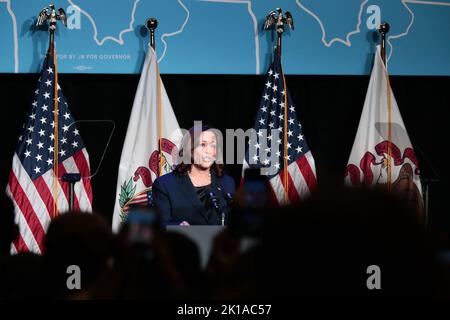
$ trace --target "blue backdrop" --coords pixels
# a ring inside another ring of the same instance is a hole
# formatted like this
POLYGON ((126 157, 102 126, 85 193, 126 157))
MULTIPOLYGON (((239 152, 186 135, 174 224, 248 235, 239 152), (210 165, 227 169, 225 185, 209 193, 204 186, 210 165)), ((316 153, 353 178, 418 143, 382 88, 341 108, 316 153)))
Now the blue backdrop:
MULTIPOLYGON (((450 1, 388 0, 286 0, 282 1, 260 0, 123 0, 117 1, 95 0, 59 0, 54 2, 56 7, 65 9, 68 16, 68 29, 59 24, 56 38, 60 72, 71 73, 139 73, 147 47, 148 35, 144 25, 147 18, 154 15, 159 21, 156 46, 162 73, 211 74, 263 74, 269 64, 275 38, 273 32, 262 32, 261 27, 267 13, 278 6, 291 12, 294 18, 295 30, 286 32, 283 42, 283 63, 286 74, 322 74, 353 75, 368 74, 372 63, 376 34, 375 29, 380 21, 388 21, 391 26, 388 41, 389 68, 392 75, 450 75, 450 1)), ((48 45, 48 32, 34 27, 36 16, 50 0, 0 0, 0 72, 34 73, 38 71, 48 45)))

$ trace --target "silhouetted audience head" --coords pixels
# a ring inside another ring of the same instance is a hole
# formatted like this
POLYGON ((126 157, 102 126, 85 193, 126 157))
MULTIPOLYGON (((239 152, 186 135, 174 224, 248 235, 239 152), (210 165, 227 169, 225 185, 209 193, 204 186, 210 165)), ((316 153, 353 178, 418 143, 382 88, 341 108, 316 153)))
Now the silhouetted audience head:
POLYGON ((4 192, 2 187, 0 194, 0 256, 7 256, 10 254, 12 242, 16 239, 19 233, 18 227, 15 222, 14 207, 12 201, 4 192))
POLYGON ((72 265, 79 266, 81 273, 81 290, 86 290, 96 282, 108 268, 108 264, 113 254, 113 237, 110 228, 101 216, 94 214, 73 212, 60 215, 50 223, 45 240, 45 254, 44 254, 46 266, 51 283, 51 289, 57 299, 78 292, 68 290, 67 285, 67 279, 73 273, 68 273, 67 268, 72 265))
POLYGON ((0 260, 0 300, 7 299, 22 299, 33 300, 46 298, 46 296, 43 292, 43 288, 46 288, 47 284, 44 275, 43 260, 42 256, 30 252, 26 252, 4 258, 0 260))
POLYGON ((199 255, 195 245, 188 239, 168 235, 157 219, 153 220, 155 213, 152 208, 136 207, 131 209, 116 238, 116 249, 114 257, 114 266, 108 273, 106 278, 99 282, 95 288, 90 292, 90 297, 97 299, 152 299, 185 298, 197 294, 195 285, 201 285, 198 283, 192 284, 197 280, 199 265, 198 259, 199 255))
POLYGON ((415 213, 393 196, 381 190, 349 189, 336 189, 330 190, 322 190, 303 203, 283 208, 272 214, 263 238, 263 248, 259 263, 261 267, 259 277, 262 286, 261 295, 271 297, 290 296, 294 294, 306 296, 399 298, 410 297, 431 297, 441 294, 440 282, 442 274, 436 260, 436 253, 432 242, 415 213), (369 290, 366 283, 374 271, 366 271, 371 264, 380 267, 381 290, 369 290))
POLYGON ((204 285, 205 285, 202 273, 199 249, 196 243, 186 236, 176 232, 169 232, 166 233, 168 248, 170 250, 173 264, 180 274, 186 286, 187 293, 193 297, 200 297, 204 289, 204 285))
MULTIPOLYGON (((135 208, 117 236, 112 235, 110 228, 100 215, 74 212, 60 215, 51 222, 46 235, 43 257, 28 253, 0 258, 0 298, 47 298, 130 299, 186 299, 195 298, 230 299, 262 299, 304 297, 359 298, 402 298, 445 297, 450 280, 438 260, 439 254, 433 233, 427 230, 413 210, 384 190, 349 189, 333 186, 333 188, 322 188, 300 203, 278 208, 269 207, 251 214, 260 215, 258 219, 245 219, 240 222, 258 221, 258 232, 245 225, 230 226, 216 236, 207 268, 202 271, 199 248, 194 240, 180 233, 165 230, 152 217, 151 209, 135 208), (68 281, 73 272, 68 266, 79 266, 81 290, 69 290, 68 281), (380 290, 368 288, 368 284, 375 287, 381 286, 380 290)), ((3 252, 8 254, 15 227, 13 209, 9 199, 1 197, 2 221, 0 225, 3 252)), ((246 212, 237 210, 234 214, 246 212)))

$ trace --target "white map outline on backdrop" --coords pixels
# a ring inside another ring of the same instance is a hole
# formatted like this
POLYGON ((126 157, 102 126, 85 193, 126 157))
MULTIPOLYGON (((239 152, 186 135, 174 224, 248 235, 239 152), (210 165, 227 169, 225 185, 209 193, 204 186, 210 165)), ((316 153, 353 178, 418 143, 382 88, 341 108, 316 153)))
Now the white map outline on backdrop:
MULTIPOLYGON (((346 35, 346 40, 337 37, 333 39, 327 43, 326 38, 326 31, 323 23, 317 15, 300 3, 300 0, 296 0, 297 5, 303 10, 314 18, 318 23, 321 29, 322 33, 322 42, 325 46, 329 48, 334 42, 338 42, 342 43, 348 47, 352 46, 351 45, 350 36, 361 32, 360 26, 361 26, 362 19, 361 19, 364 6, 366 5, 369 0, 363 0, 360 6, 360 10, 358 16, 358 22, 355 30, 353 30, 346 35)), ((446 6, 450 6, 450 3, 444 2, 427 1, 419 0, 400 0, 410 14, 411 18, 410 22, 405 32, 396 35, 392 35, 387 37, 387 42, 390 48, 388 57, 386 58, 388 63, 394 51, 394 47, 390 39, 397 39, 408 35, 409 31, 412 26, 414 22, 415 18, 414 12, 410 9, 407 3, 433 5, 446 6)))
POLYGON ((450 6, 450 3, 448 2, 443 2, 431 1, 413 0, 404 0, 405 2, 415 4, 435 5, 442 6, 450 6))
POLYGON ((321 40, 326 47, 331 47, 331 46, 334 42, 338 42, 342 43, 348 47, 352 46, 351 45, 350 36, 360 33, 361 31, 360 27, 362 22, 361 18, 362 16, 362 12, 365 5, 369 0, 365 0, 361 3, 360 8, 360 10, 358 16, 358 22, 355 30, 353 30, 346 35, 346 40, 337 37, 332 39, 331 40, 331 41, 327 43, 326 38, 326 33, 324 25, 320 18, 310 10, 300 3, 300 0, 296 0, 297 5, 303 10, 314 18, 318 23, 321 29, 322 33, 322 38, 321 40))
POLYGON ((14 47, 14 73, 18 73, 19 69, 18 45, 17 21, 14 13, 11 7, 11 5, 10 0, 0 0, 0 2, 5 2, 6 4, 7 10, 11 17, 13 24, 14 47))
POLYGON ((260 58, 259 39, 259 35, 256 16, 255 15, 252 8, 252 2, 249 0, 196 0, 198 1, 205 2, 226 3, 230 4, 231 3, 235 4, 233 3, 247 4, 248 11, 253 21, 254 26, 254 30, 255 50, 255 58, 256 70, 256 74, 260 74, 260 58))
MULTIPOLYGON (((326 32, 323 24, 319 17, 300 3, 300 0, 296 0, 297 5, 303 10, 312 16, 319 24, 322 31, 322 41, 326 47, 330 47, 335 42, 340 42, 349 47, 351 46, 350 36, 361 32, 360 27, 363 7, 370 0, 363 0, 360 7, 356 29, 347 34, 346 40, 339 38, 333 38, 330 42, 326 43, 326 32)), ((414 13, 407 4, 446 6, 450 7, 450 2, 418 0, 400 0, 411 15, 411 20, 405 32, 396 35, 388 36, 387 42, 391 49, 387 61, 391 58, 394 48, 391 42, 392 39, 397 39, 408 35, 409 31, 413 24, 415 17, 414 13)), ((94 20, 87 12, 83 10, 71 0, 66 0, 75 7, 89 19, 94 29, 94 40, 100 47, 105 41, 110 40, 122 45, 124 44, 122 37, 124 33, 133 31, 134 16, 138 2, 141 0, 135 0, 131 16, 129 28, 122 30, 119 35, 119 39, 109 36, 104 37, 100 42, 97 38, 98 31, 94 20)), ((256 74, 260 74, 259 66, 260 62, 257 20, 252 9, 252 4, 251 0, 198 0, 196 1, 223 3, 236 3, 247 4, 249 13, 254 23, 255 45, 256 70, 256 74)), ((16 17, 14 12, 11 8, 11 0, 0 0, 1 3, 6 3, 7 11, 11 17, 13 30, 14 44, 14 73, 19 73, 19 67, 20 63, 19 56, 19 48, 16 17)), ((180 29, 171 33, 166 33, 161 36, 161 40, 164 44, 164 51, 158 62, 162 60, 166 52, 168 46, 164 38, 176 35, 182 33, 189 19, 189 11, 181 0, 177 0, 187 13, 187 16, 180 29)))
POLYGON ((409 7, 406 3, 417 4, 433 5, 442 6, 449 6, 450 8, 450 2, 439 2, 431 1, 411 0, 401 0, 402 3, 409 12, 411 16, 410 24, 408 26, 405 32, 402 33, 397 35, 389 36, 388 35, 387 42, 390 47, 390 51, 389 54, 387 58, 387 62, 389 62, 394 50, 394 48, 390 40, 393 39, 397 39, 405 36, 408 35, 409 31, 412 26, 415 19, 415 17, 414 13, 409 7))
POLYGON ((119 33, 119 39, 115 38, 112 36, 107 36, 103 38, 100 42, 97 38, 98 34, 98 32, 96 24, 94 20, 90 15, 90 14, 77 5, 75 4, 73 0, 67 0, 68 2, 88 18, 88 19, 91 23, 94 29, 94 33, 93 38, 97 45, 101 46, 103 45, 105 41, 110 40, 115 42, 119 44, 120 45, 124 45, 124 42, 122 38, 123 34, 133 31, 134 17, 137 6, 137 4, 141 1, 139 0, 135 0, 131 14, 131 20, 128 28, 123 30, 119 33))
POLYGON ((180 34, 183 32, 186 25, 190 17, 190 12, 183 2, 181 0, 177 0, 179 4, 183 7, 187 14, 186 18, 182 25, 180 29, 171 33, 164 33, 160 38, 164 45, 164 49, 162 54, 160 58, 158 59, 158 63, 160 63, 163 59, 164 57, 168 46, 164 38, 169 37, 176 36, 174 35, 180 34))
POLYGON ((391 39, 397 39, 405 36, 408 35, 409 31, 413 24, 415 19, 415 16, 411 9, 406 5, 407 0, 401 0, 401 1, 403 5, 411 15, 411 19, 409 24, 405 32, 401 33, 396 35, 388 36, 386 41, 390 47, 389 54, 386 59, 386 67, 388 62, 389 62, 394 50, 394 48, 391 42, 391 39))
MULTIPOLYGON (((128 28, 123 30, 119 34, 119 39, 115 38, 112 36, 105 36, 100 42, 97 38, 98 32, 96 24, 93 18, 84 10, 79 6, 74 3, 73 0, 69 0, 67 1, 77 9, 89 19, 94 29, 94 34, 93 38, 97 45, 102 46, 105 41, 110 40, 115 42, 120 45, 124 45, 124 42, 122 38, 123 34, 133 31, 133 26, 135 18, 135 14, 137 6, 140 0, 135 0, 131 14, 131 20, 128 28)), ((164 38, 174 36, 183 32, 184 28, 188 21, 190 16, 190 13, 188 9, 185 5, 181 0, 177 0, 178 2, 184 9, 187 13, 187 16, 180 29, 174 32, 170 33, 164 33, 160 38, 164 45, 164 49, 162 55, 158 60, 158 64, 162 61, 165 55, 168 45, 164 38)))

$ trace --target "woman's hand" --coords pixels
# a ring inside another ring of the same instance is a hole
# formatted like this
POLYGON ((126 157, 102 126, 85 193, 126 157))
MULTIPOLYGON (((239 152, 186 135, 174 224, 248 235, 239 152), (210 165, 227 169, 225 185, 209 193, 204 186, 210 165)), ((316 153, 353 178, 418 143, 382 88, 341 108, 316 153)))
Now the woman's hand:
POLYGON ((187 221, 183 221, 178 225, 183 226, 190 226, 190 225, 187 221))

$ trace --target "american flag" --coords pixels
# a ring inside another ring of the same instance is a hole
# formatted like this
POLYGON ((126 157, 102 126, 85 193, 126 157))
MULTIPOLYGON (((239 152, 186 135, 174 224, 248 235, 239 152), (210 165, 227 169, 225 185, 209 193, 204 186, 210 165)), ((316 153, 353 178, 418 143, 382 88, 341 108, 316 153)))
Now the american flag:
POLYGON ((53 56, 53 52, 49 50, 43 64, 31 107, 26 117, 13 158, 12 166, 6 191, 13 201, 15 208, 15 218, 20 230, 19 237, 13 243, 12 252, 19 252, 30 251, 42 254, 45 233, 52 217, 55 216, 54 203, 56 198, 57 212, 61 213, 69 210, 69 183, 60 180, 64 173, 80 173, 83 180, 75 184, 75 209, 86 211, 92 211, 92 191, 90 181, 89 157, 69 109, 63 93, 58 84, 58 135, 58 150, 54 150, 55 135, 54 106, 55 66, 53 56), (54 156, 58 153, 58 180, 54 185, 54 156))
POLYGON ((267 175, 270 183, 273 198, 279 205, 301 200, 309 195, 316 185, 315 162, 302 131, 302 127, 297 118, 294 104, 285 85, 286 81, 282 71, 280 59, 276 53, 274 60, 267 73, 262 97, 254 126, 254 135, 250 137, 244 163, 244 170, 249 167, 270 169, 267 175))

